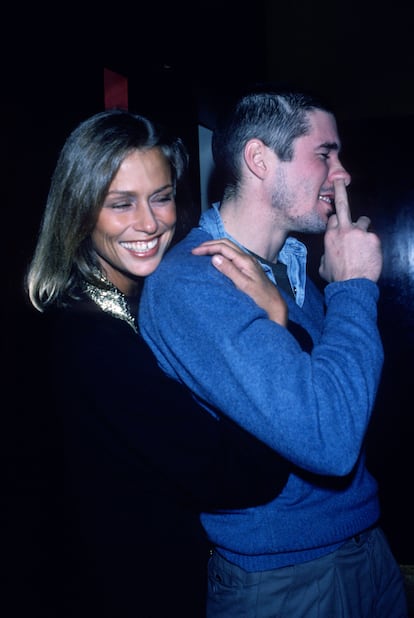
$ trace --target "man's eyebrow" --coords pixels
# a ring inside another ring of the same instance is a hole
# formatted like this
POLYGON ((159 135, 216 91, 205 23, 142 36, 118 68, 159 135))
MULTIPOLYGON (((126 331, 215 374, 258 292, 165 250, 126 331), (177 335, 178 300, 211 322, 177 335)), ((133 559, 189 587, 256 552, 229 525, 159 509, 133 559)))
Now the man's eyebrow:
POLYGON ((324 142, 317 147, 322 148, 330 150, 339 151, 340 149, 340 145, 336 142, 324 142))

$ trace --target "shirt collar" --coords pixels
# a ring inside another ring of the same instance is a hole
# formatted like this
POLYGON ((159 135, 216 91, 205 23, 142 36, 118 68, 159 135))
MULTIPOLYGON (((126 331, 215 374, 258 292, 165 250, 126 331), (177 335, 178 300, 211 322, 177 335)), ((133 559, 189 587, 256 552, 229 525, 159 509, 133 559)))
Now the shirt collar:
MULTIPOLYGON (((295 300, 298 305, 302 307, 305 297, 306 271, 307 250, 305 245, 297 239, 292 237, 288 237, 281 249, 278 256, 278 260, 287 265, 287 273, 290 283, 295 294, 295 300)), ((214 239, 223 238, 227 238, 233 242, 244 251, 248 252, 246 248, 242 245, 234 238, 226 232, 220 213, 220 203, 216 202, 200 216, 199 227, 211 235, 214 239)), ((271 268, 264 265, 265 271, 274 282, 274 279, 271 268)))

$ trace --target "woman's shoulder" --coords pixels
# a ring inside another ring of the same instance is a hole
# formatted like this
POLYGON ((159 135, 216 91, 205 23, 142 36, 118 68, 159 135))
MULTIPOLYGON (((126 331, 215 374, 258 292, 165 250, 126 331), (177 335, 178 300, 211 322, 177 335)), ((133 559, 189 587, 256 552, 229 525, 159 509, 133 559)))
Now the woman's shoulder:
POLYGON ((54 308, 45 314, 45 324, 44 329, 47 333, 48 341, 51 347, 55 349, 71 349, 82 348, 87 349, 94 354, 100 354, 103 350, 116 349, 126 346, 131 341, 135 342, 138 337, 131 326, 126 322, 104 311, 89 299, 83 299, 74 302, 64 307, 54 308))
POLYGON ((92 303, 76 303, 71 307, 55 310, 49 316, 47 348, 50 361, 57 364, 56 370, 60 372, 64 369, 68 375, 77 376, 82 381, 88 376, 100 376, 100 379, 107 379, 114 384, 133 383, 137 378, 137 371, 148 376, 160 376, 160 369, 147 345, 128 323, 101 310, 92 303))

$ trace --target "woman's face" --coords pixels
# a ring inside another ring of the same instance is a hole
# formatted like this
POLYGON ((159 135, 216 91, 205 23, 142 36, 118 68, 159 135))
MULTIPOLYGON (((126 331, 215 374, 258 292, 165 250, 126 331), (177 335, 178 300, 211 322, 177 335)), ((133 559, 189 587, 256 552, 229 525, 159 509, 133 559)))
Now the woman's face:
POLYGON ((157 268, 174 235, 176 220, 176 209, 170 164, 158 147, 148 150, 136 151, 125 158, 111 184, 92 234, 92 243, 108 279, 125 294, 133 294, 137 286, 136 278, 148 276, 157 268))

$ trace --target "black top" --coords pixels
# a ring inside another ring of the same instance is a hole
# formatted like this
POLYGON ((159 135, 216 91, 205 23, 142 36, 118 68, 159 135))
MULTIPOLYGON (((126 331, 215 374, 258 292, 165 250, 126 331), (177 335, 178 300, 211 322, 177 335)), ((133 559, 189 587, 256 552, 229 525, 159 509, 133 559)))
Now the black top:
POLYGON ((203 618, 209 544, 199 522, 199 510, 243 507, 271 499, 287 480, 287 465, 265 446, 224 417, 215 418, 197 404, 188 390, 163 374, 146 344, 127 323, 103 312, 91 300, 75 303, 72 309, 57 311, 44 319, 48 366, 44 368, 45 394, 53 387, 53 404, 62 431, 64 470, 62 489, 62 522, 65 533, 58 555, 65 585, 59 617, 161 617, 172 616, 203 618))

